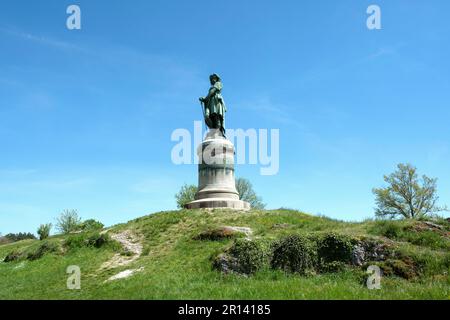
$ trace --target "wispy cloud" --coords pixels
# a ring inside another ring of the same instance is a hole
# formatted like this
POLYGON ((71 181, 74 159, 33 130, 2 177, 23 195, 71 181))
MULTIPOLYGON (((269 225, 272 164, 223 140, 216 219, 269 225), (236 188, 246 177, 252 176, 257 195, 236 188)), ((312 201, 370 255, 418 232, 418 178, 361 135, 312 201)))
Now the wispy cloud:
POLYGON ((342 73, 346 73, 353 68, 366 64, 373 63, 379 59, 393 56, 399 54, 401 48, 405 46, 406 44, 402 42, 395 44, 381 46, 374 50, 358 57, 354 58, 349 58, 346 60, 339 63, 327 64, 323 61, 319 66, 314 66, 310 69, 303 72, 300 78, 301 82, 304 83, 316 82, 331 78, 342 73))
POLYGON ((269 98, 260 98, 255 100, 246 102, 239 102, 237 108, 240 108, 254 111, 255 115, 259 115, 277 123, 282 124, 292 125, 301 128, 305 128, 302 122, 298 120, 292 112, 290 112, 290 107, 272 102, 269 98))
POLYGON ((35 43, 52 47, 63 50, 74 51, 80 51, 88 53, 85 48, 76 45, 72 43, 67 42, 48 37, 29 33, 17 30, 4 28, 0 28, 0 31, 5 34, 8 35, 20 38, 24 40, 35 42, 35 43))
MULTIPOLYGON (((180 62, 175 58, 168 55, 162 55, 140 50, 135 47, 113 43, 102 43, 101 40, 94 42, 73 43, 61 40, 53 37, 26 32, 13 28, 0 28, 1 33, 40 45, 62 51, 66 53, 71 53, 76 52, 78 55, 77 59, 87 59, 98 62, 99 66, 108 66, 108 68, 114 68, 121 71, 134 72, 147 75, 147 81, 153 85, 158 86, 159 92, 164 94, 164 84, 170 84, 170 96, 182 96, 184 92, 188 92, 200 90, 206 81, 200 74, 202 73, 196 68, 180 62)), ((1 78, 0 81, 11 84, 16 82, 14 79, 1 78)))
POLYGON ((398 43, 398 44, 379 47, 375 52, 371 53, 357 61, 359 63, 367 62, 375 59, 387 56, 398 54, 400 48, 401 48, 406 45, 403 43, 398 43))

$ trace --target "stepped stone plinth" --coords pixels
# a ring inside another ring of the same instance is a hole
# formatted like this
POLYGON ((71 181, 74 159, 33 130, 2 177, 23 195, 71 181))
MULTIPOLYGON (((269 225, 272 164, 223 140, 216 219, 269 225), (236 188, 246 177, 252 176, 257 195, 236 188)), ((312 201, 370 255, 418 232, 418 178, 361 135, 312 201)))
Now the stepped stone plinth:
POLYGON ((240 200, 235 184, 234 165, 234 159, 235 151, 232 142, 225 138, 219 130, 210 130, 197 150, 199 162, 198 169, 198 191, 195 197, 195 200, 187 204, 186 208, 190 209, 205 208, 228 208, 241 210, 250 209, 250 203, 240 200))

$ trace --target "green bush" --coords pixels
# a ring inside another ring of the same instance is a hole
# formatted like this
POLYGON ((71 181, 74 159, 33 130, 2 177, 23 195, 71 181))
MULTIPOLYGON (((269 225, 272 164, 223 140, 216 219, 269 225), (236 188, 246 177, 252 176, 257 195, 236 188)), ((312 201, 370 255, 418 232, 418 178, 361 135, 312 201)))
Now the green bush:
POLYGON ((12 251, 5 257, 3 261, 6 263, 10 262, 14 262, 20 260, 23 256, 23 254, 18 251, 12 251))
POLYGON ((179 209, 183 209, 188 203, 193 201, 195 200, 195 196, 198 190, 197 186, 193 185, 189 185, 185 184, 181 188, 179 192, 175 195, 177 206, 179 209))
POLYGON ((104 228, 104 224, 100 222, 93 219, 88 219, 80 224, 79 226, 80 230, 85 231, 91 231, 100 230, 104 228))
POLYGON ((27 258, 28 260, 33 261, 42 258, 45 254, 50 253, 54 253, 59 251, 59 248, 57 244, 52 242, 45 242, 39 246, 36 250, 28 253, 27 258))
POLYGON ((70 235, 72 236, 67 237, 65 241, 64 240, 64 245, 67 249, 72 250, 78 249, 84 247, 86 247, 88 238, 88 235, 83 233, 79 233, 81 234, 70 235))
POLYGON ((48 238, 52 227, 52 224, 50 223, 46 224, 41 224, 37 231, 40 240, 44 240, 48 238))
POLYGON ((252 274, 261 269, 267 260, 267 249, 263 243, 258 241, 243 239, 236 239, 233 245, 228 252, 236 259, 239 268, 238 272, 245 274, 252 274))
POLYGON ((224 273, 235 273, 247 275, 253 274, 262 268, 268 261, 268 247, 265 242, 261 241, 242 239, 236 239, 231 247, 224 252, 221 253, 217 252, 213 255, 213 259, 212 264, 214 268, 224 273))
POLYGON ((85 247, 91 247, 100 248, 113 243, 113 242, 108 234, 90 233, 92 234, 86 233, 79 233, 81 234, 72 235, 67 238, 64 243, 65 247, 70 250, 74 250, 79 249, 85 247))
POLYGON ((225 239, 230 239, 235 238, 243 234, 234 230, 230 228, 224 227, 218 227, 220 228, 215 228, 206 230, 193 237, 194 240, 211 241, 217 241, 225 239))
POLYGON ((273 243, 272 248, 272 252, 271 267, 275 269, 281 269, 288 272, 303 274, 307 274, 314 271, 314 270, 317 265, 317 249, 315 243, 306 237, 298 235, 290 235, 273 243))
POLYGON ((100 248, 111 243, 112 240, 108 234, 103 234, 95 233, 89 237, 87 242, 88 246, 91 246, 96 248, 100 248))
POLYGON ((330 233, 322 237, 318 242, 318 254, 320 263, 327 264, 325 263, 337 262, 350 263, 351 259, 352 252, 354 247, 351 238, 347 236, 330 233))

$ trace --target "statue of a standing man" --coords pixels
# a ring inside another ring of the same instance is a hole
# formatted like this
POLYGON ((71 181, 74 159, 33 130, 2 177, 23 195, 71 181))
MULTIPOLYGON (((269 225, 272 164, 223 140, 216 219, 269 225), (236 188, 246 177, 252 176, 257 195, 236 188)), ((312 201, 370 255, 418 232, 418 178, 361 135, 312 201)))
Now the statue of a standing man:
POLYGON ((226 106, 223 98, 221 94, 221 91, 223 87, 220 77, 216 74, 211 74, 210 79, 211 87, 206 97, 200 97, 199 99, 202 103, 203 107, 203 111, 206 125, 211 129, 220 129, 223 135, 225 135, 225 118, 226 106))

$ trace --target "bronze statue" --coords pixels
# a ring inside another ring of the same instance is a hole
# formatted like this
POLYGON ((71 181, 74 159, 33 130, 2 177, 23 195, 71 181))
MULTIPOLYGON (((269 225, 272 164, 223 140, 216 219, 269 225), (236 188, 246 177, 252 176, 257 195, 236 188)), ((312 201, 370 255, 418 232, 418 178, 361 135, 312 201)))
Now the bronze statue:
POLYGON ((225 118, 226 106, 223 98, 221 94, 221 91, 223 87, 220 77, 216 74, 211 74, 210 79, 211 87, 206 97, 200 97, 199 99, 202 104, 205 122, 209 129, 219 129, 225 136, 225 118))

